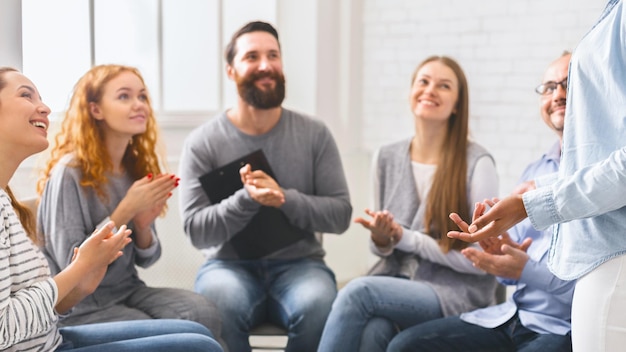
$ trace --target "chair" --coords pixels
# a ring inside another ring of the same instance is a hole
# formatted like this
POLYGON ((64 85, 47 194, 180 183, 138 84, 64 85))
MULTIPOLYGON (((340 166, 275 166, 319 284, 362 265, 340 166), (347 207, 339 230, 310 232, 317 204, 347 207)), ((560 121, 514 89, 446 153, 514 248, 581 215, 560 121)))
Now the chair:
POLYGON ((507 286, 502 284, 498 284, 495 292, 496 304, 500 304, 505 302, 507 298, 507 286))
POLYGON ((288 339, 286 330, 274 324, 265 322, 251 329, 249 341, 252 351, 284 351, 288 339))

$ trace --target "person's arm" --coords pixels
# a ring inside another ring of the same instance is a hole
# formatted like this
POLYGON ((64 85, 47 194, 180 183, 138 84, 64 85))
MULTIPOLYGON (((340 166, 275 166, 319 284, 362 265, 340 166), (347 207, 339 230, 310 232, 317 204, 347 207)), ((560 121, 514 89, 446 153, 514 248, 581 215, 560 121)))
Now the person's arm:
MULTIPOLYGON (((149 228, 149 232, 145 235, 150 237, 150 245, 145 248, 135 245, 133 240, 133 244, 135 247, 135 264, 140 267, 144 268, 148 268, 159 260, 161 256, 162 252, 162 248, 160 240, 158 238, 156 231, 156 226, 153 222, 149 228)), ((136 230, 133 228, 132 230, 134 235, 136 230)))
POLYGON ((132 221, 133 225, 133 234, 135 246, 139 249, 146 249, 151 247, 155 238, 153 227, 154 222, 158 216, 162 213, 166 205, 167 201, 178 184, 179 179, 173 174, 165 174, 155 175, 149 174, 133 183, 110 215, 109 218, 117 224, 127 224, 132 221))
POLYGON ((543 229, 553 224, 600 215, 626 206, 626 197, 621 196, 626 193, 626 146, 610 154, 608 158, 599 162, 577 170, 573 175, 560 179, 550 186, 538 189, 523 196, 524 206, 533 225, 538 229, 543 229))
POLYGON ((548 293, 556 295, 564 293, 572 289, 571 281, 559 279, 549 270, 546 263, 534 261, 532 259, 527 262, 522 271, 519 282, 524 283, 530 287, 547 292, 548 293))
POLYGON ((280 208, 287 216, 295 226, 305 229, 311 229, 316 232, 332 233, 339 234, 345 232, 349 226, 352 212, 348 188, 338 148, 329 130, 324 125, 314 139, 314 159, 310 162, 314 164, 312 177, 314 184, 315 195, 304 194, 296 189, 283 189, 285 201, 280 208))
POLYGON ((16 226, 10 226, 6 219, 12 220, 15 225, 17 218, 11 219, 7 216, 6 208, 2 207, 0 211, 0 219, 5 219, 0 227, 0 279, 3 283, 0 287, 0 350, 4 350, 20 342, 40 335, 50 330, 51 326, 56 323, 56 315, 54 308, 58 295, 57 287, 53 279, 48 277, 31 285, 17 289, 11 285, 13 275, 20 275, 25 278, 36 273, 49 273, 45 268, 45 260, 37 258, 34 247, 22 232, 19 243, 12 244, 10 238, 18 239, 15 230, 16 226), (15 260, 26 264, 30 267, 14 265, 15 260))
MULTIPOLYGON (((50 278, 45 259, 36 252, 34 246, 26 237, 17 219, 9 216, 1 216, 10 220, 0 227, 0 281, 7 283, 0 288, 0 349, 4 350, 18 343, 43 334, 50 330, 57 323, 56 311, 64 312, 94 290, 109 264, 121 255, 122 248, 130 242, 129 233, 124 226, 115 234, 111 234, 112 223, 96 232, 77 252, 76 260, 67 268, 54 278, 50 278), (18 275, 22 281, 19 286, 10 285, 18 275), (41 281, 34 281, 39 277, 41 281)), ((3 207, 2 215, 7 215, 3 207)))
MULTIPOLYGON (((80 182, 72 170, 59 163, 54 169, 48 180, 42 193, 37 214, 37 221, 39 232, 45 236, 45 247, 50 260, 54 262, 59 271, 68 266, 74 254, 74 249, 80 246, 85 239, 89 236, 96 226, 86 223, 89 212, 89 206, 82 201, 83 192, 80 182)), ((99 225, 101 226, 108 222, 107 218, 99 225)))
POLYGON ((490 210, 471 224, 468 232, 450 231, 447 236, 470 242, 479 241, 486 238, 495 236, 507 230, 528 216, 536 229, 544 229, 553 224, 599 215, 626 206, 626 198, 621 196, 626 190, 626 147, 613 152, 607 159, 578 170, 571 176, 557 180, 553 185, 526 192, 522 195, 511 195, 501 200, 490 210), (530 217, 527 210, 533 213, 530 217))
POLYGON ((528 255, 522 250, 508 245, 502 245, 502 254, 492 254, 470 248, 464 249, 462 252, 475 266, 485 271, 502 279, 501 282, 509 285, 513 285, 517 283, 524 283, 530 287, 553 294, 561 294, 572 288, 569 281, 559 279, 550 272, 546 264, 530 259, 528 255))
MULTIPOLYGON (((108 214, 108 211, 100 213, 104 218, 90 218, 97 213, 93 208, 103 207, 101 202, 96 203, 87 196, 88 192, 80 185, 79 173, 73 168, 67 167, 63 164, 58 164, 53 171, 46 184, 42 194, 38 211, 38 225, 40 232, 46 236, 45 247, 50 260, 54 262, 54 267, 60 270, 68 266, 71 262, 74 255, 74 248, 78 248, 90 235, 95 228, 100 228, 113 219, 103 214, 108 214)), ((142 250, 136 246, 134 259, 136 264, 142 267, 147 267, 155 262, 160 258, 161 252, 160 241, 151 240, 151 246, 142 250)), ((149 236, 153 235, 151 230, 149 236)), ((133 239, 137 238, 133 234, 133 239)))
POLYGON ((204 129, 193 131, 184 143, 179 166, 180 184, 179 189, 181 216, 185 233, 189 236, 192 243, 196 248, 206 248, 222 244, 243 229, 258 211, 261 206, 253 200, 244 188, 240 189, 229 197, 216 204, 212 204, 203 189, 199 179, 203 175, 220 166, 214 164, 211 148, 205 140, 204 129))
MULTIPOLYGON (((52 278, 35 283, 12 294, 10 286, 3 285, 0 291, 0 350, 5 350, 16 344, 40 335, 50 330, 56 321, 56 314, 54 310, 54 302, 57 297, 56 286, 52 278), (34 315, 39 319, 31 319, 34 315)), ((7 266, 8 256, 3 256, 7 251, 3 248, 0 252, 3 257, 0 261, 0 279, 4 282, 8 282, 10 273, 7 266)))
POLYGON ((458 272, 463 273, 479 275, 483 275, 486 273, 481 269, 476 267, 459 251, 455 250, 451 250, 446 253, 444 253, 436 240, 429 236, 418 231, 411 231, 403 228, 403 233, 401 241, 394 247, 400 250, 417 254, 421 257, 430 261, 450 268, 458 272))
MULTIPOLYGON (((486 274, 483 270, 472 265, 460 251, 451 250, 447 253, 443 253, 437 241, 431 237, 418 231, 410 231, 404 228, 404 232, 395 248, 408 252, 415 253, 428 260, 451 268, 459 272, 474 274, 486 274)), ((473 170, 467 170, 472 173, 471 182, 469 186, 469 200, 471 204, 490 198, 498 193, 498 179, 496 169, 492 157, 484 156, 478 160, 473 170)), ((480 247, 474 246, 475 250, 480 251, 480 247)))
POLYGON ((131 232, 124 224, 117 229, 112 221, 97 229, 77 248, 73 250, 73 257, 70 264, 53 278, 58 288, 58 298, 55 308, 59 313, 65 313, 84 298, 94 292, 102 280, 109 265, 123 254, 122 250, 131 241, 130 236, 131 232), (114 234, 112 230, 118 230, 114 234))
MULTIPOLYGON (((379 256, 384 257, 389 256, 393 251, 395 238, 394 240, 392 233, 383 233, 375 231, 376 223, 376 219, 368 218, 364 216, 357 216, 354 220, 354 222, 359 224, 369 232, 369 246, 372 253, 379 256)), ((372 190, 370 201, 370 208, 364 210, 365 214, 374 217, 376 213, 380 212, 381 208, 380 199, 380 189, 379 166, 378 162, 380 153, 380 149, 377 149, 373 155, 370 170, 370 179, 372 190)), ((390 223, 386 225, 392 226, 390 223)))
MULTIPOLYGON (((159 260, 162 254, 162 250, 161 243, 158 238, 156 232, 155 224, 153 222, 150 227, 150 231, 148 235, 151 237, 150 241, 150 245, 146 248, 142 248, 133 242, 135 255, 134 260, 135 264, 140 267, 144 268, 148 268, 159 260)), ((110 221, 112 221, 111 217, 107 217, 95 226, 96 228, 100 228, 110 221)), ((131 229, 135 235, 135 228, 131 229)), ((135 238, 137 236, 132 236, 135 238)))

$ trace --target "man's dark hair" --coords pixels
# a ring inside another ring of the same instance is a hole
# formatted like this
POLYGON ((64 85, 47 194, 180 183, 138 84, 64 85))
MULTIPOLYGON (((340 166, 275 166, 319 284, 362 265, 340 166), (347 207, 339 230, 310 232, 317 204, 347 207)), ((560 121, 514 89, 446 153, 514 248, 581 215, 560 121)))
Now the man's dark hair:
POLYGON ((280 49, 280 44, 277 31, 271 24, 264 22, 258 21, 254 21, 246 24, 233 34, 230 41, 226 47, 225 52, 225 58, 227 63, 231 66, 236 53, 236 42, 239 37, 245 34, 258 31, 266 32, 270 34, 275 37, 277 41, 280 49))

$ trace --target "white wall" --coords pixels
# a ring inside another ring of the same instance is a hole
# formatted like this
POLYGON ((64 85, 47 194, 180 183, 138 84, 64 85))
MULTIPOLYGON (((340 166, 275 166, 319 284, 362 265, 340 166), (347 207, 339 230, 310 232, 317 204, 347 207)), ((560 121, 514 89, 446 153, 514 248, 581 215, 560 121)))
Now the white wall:
POLYGON ((447 55, 456 59, 464 69, 469 81, 471 124, 472 136, 495 155, 501 183, 501 193, 506 194, 514 185, 526 164, 540 156, 555 140, 555 135, 548 130, 541 120, 539 112, 539 98, 533 90, 540 82, 545 68, 566 49, 571 50, 599 16, 607 0, 517 0, 513 1, 491 0, 470 1, 462 0, 365 0, 363 16, 363 149, 372 150, 382 144, 412 134, 413 126, 408 104, 410 77, 416 65, 431 54, 447 55))
MULTIPOLYGON (((361 214, 370 199, 369 170, 371 153, 378 146, 411 135, 413 127, 408 105, 408 94, 411 72, 421 60, 432 54, 444 54, 456 58, 465 69, 470 85, 471 128, 474 137, 495 155, 501 182, 501 194, 505 194, 511 189, 525 165, 540 155, 556 139, 540 121, 538 97, 532 90, 539 83, 545 67, 565 49, 572 49, 598 16, 606 0, 482 0, 478 1, 454 0, 276 0, 276 17, 284 53, 288 106, 317 116, 328 124, 339 144, 350 189, 355 216, 361 214)), ((162 261, 140 274, 152 285, 192 287, 196 269, 202 261, 199 252, 192 248, 183 234, 175 193, 167 217, 156 222, 164 245, 162 261)), ((342 236, 324 235, 324 246, 328 252, 327 261, 341 283, 362 274, 373 260, 367 248, 366 232, 354 225, 342 236)), ((177 124, 177 119, 186 117, 167 115, 162 127, 171 171, 177 170, 181 141, 198 122, 177 124)), ((19 0, 3 0, 0 4, 0 33, 19 33, 19 24, 14 23, 19 0)), ((21 66, 20 44, 6 39, 12 36, 2 35, 0 39, 0 65, 21 66)), ((34 195, 32 160, 14 176, 12 186, 23 196, 34 195)))

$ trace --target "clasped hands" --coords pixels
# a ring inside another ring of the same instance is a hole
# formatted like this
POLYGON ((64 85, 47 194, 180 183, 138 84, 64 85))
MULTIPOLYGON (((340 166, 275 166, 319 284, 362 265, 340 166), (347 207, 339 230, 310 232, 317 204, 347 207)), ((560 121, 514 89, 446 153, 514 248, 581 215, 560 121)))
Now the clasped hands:
POLYGON ((282 206, 285 202, 284 192, 274 179, 261 170, 256 170, 252 171, 250 164, 245 164, 239 171, 244 188, 246 189, 253 200, 262 205, 278 208, 282 206))
POLYGON ((173 190, 179 185, 180 178, 173 174, 163 174, 155 175, 149 174, 144 177, 136 181, 132 184, 123 200, 125 213, 130 214, 131 219, 122 218, 123 221, 116 221, 119 223, 125 223, 129 220, 133 220, 136 229, 147 229, 164 210, 168 200, 172 195, 173 190))
MULTIPOLYGON (((478 241, 483 251, 470 247, 466 248, 461 251, 464 256, 472 262, 474 266, 479 268, 490 274, 501 277, 518 280, 521 276, 523 270, 529 258, 526 252, 533 240, 529 238, 524 239, 521 243, 513 242, 507 232, 503 232, 496 236, 487 237, 478 241)), ((500 200, 495 198, 481 203, 476 203, 473 216, 474 223, 479 218, 485 214, 487 206, 492 207, 500 200)), ((468 234, 470 225, 463 221, 458 214, 453 213, 449 216, 463 232, 468 234)))

